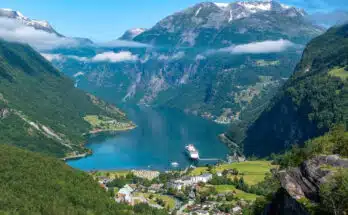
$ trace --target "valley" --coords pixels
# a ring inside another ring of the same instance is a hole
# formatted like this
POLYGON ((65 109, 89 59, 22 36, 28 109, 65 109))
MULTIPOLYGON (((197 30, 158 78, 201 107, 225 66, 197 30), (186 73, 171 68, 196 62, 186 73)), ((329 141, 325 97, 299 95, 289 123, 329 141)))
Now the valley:
POLYGON ((335 8, 347 8, 343 5, 324 8, 295 1, 279 2, 273 1, 238 1, 223 3, 176 0, 175 4, 148 1, 135 4, 121 1, 116 4, 86 2, 82 5, 72 1, 67 8, 61 1, 53 0, 48 4, 33 4, 8 2, 2 4, 18 7, 31 17, 25 16, 19 11, 6 8, 0 9, 0 174, 0 214, 77 215, 83 214, 152 215, 176 214, 181 215, 258 215, 262 214, 307 215, 347 215, 348 208, 348 25, 344 20, 348 12, 331 10, 335 8), (35 19, 36 15, 48 18, 51 22, 35 19), (86 38, 96 33, 99 40, 86 38), (144 14, 151 14, 153 18, 144 19, 144 14))

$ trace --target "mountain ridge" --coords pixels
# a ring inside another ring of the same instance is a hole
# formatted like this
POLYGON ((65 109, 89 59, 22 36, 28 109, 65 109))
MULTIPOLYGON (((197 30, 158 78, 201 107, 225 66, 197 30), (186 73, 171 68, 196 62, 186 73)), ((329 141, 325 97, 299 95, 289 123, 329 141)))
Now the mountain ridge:
MULTIPOLYGON (((347 125, 348 121, 347 112, 347 81, 346 77, 348 61, 347 43, 348 24, 331 28, 324 34, 312 40, 305 49, 301 61, 296 67, 295 72, 284 86, 271 102, 268 108, 250 125, 246 129, 245 138, 240 143, 244 148, 244 152, 248 155, 266 156, 274 152, 281 152, 295 144, 303 145, 305 141, 322 135, 335 125, 342 123, 347 125), (268 144, 266 148, 264 144, 268 144)), ((232 140, 236 135, 231 135, 232 140)))

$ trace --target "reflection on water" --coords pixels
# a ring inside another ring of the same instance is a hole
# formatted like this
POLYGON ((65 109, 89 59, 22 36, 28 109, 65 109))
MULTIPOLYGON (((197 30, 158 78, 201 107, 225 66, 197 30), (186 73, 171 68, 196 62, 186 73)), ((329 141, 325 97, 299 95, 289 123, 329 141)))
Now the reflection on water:
POLYGON ((191 164, 184 152, 184 146, 192 142, 199 151, 202 158, 215 158, 224 159, 228 151, 226 146, 219 141, 217 135, 223 132, 227 128, 222 126, 201 118, 186 114, 177 110, 169 109, 153 109, 145 107, 133 107, 125 109, 129 118, 135 122, 138 126, 136 129, 114 135, 100 135, 96 137, 90 138, 87 146, 93 150, 93 155, 84 159, 69 161, 68 164, 74 167, 84 170, 107 169, 155 169, 164 170, 170 168, 172 162, 178 162, 181 169, 191 164))

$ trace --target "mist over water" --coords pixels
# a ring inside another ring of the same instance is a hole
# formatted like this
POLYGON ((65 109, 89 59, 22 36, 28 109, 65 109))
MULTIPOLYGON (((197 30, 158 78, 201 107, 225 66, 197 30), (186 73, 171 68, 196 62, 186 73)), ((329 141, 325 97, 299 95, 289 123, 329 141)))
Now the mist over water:
MULTIPOLYGON (((195 145, 199 151, 201 158, 215 158, 224 159, 228 152, 227 147, 218 140, 218 135, 222 133, 226 130, 226 126, 219 125, 213 122, 172 109, 154 109, 146 107, 127 107, 125 110, 129 118, 139 126, 133 130, 119 133, 115 135, 100 135, 89 139, 87 147, 93 150, 93 155, 83 159, 70 161, 67 163, 73 167, 84 170, 104 170, 135 169, 147 169, 166 170, 171 168, 171 162, 179 162, 179 168, 184 168, 191 164, 184 152, 184 146, 190 143, 195 145)), ((206 163, 198 163, 203 165, 206 163)))

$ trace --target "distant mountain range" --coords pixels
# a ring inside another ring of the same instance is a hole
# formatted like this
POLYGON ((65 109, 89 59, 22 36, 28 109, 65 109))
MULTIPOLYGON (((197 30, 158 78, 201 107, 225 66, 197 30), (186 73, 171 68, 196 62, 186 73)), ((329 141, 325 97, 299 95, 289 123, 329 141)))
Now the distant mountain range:
POLYGON ((305 18, 306 12, 301 9, 288 6, 272 1, 236 2, 230 4, 200 3, 165 18, 149 29, 134 29, 126 32, 121 39, 150 45, 143 46, 115 47, 101 47, 58 49, 46 54, 51 54, 53 63, 61 70, 75 79, 80 87, 98 94, 115 102, 123 102, 143 104, 154 106, 169 106, 212 119, 227 124, 232 120, 238 120, 241 111, 249 107, 253 100, 262 97, 261 101, 267 102, 272 94, 291 74, 301 56, 304 45, 312 38, 324 32, 323 28, 313 24, 305 18))
POLYGON ((249 1, 247 2, 239 1, 228 4, 218 3, 204 2, 169 16, 158 22, 155 26, 134 38, 135 41, 157 45, 187 46, 191 47, 208 46, 225 46, 233 44, 239 44, 257 40, 262 40, 271 39, 270 34, 274 34, 274 39, 279 38, 288 39, 297 42, 302 43, 312 36, 316 35, 321 32, 317 27, 303 21, 306 14, 304 10, 284 5, 274 1, 249 1))
MULTIPOLYGON (((75 79, 77 86, 97 94, 113 102, 121 102, 144 104, 154 106, 168 106, 215 120, 227 124, 234 120, 238 120, 242 111, 252 107, 253 100, 265 101, 258 107, 264 107, 275 90, 290 76, 297 62, 300 58, 304 45, 312 38, 324 32, 323 28, 309 22, 304 10, 289 6, 273 1, 241 1, 227 4, 205 2, 197 4, 191 7, 168 16, 149 29, 138 28, 129 30, 113 45, 100 47, 91 45, 91 40, 78 38, 80 45, 69 47, 62 46, 45 52, 44 56, 54 63, 56 67, 75 79)), ((45 21, 37 21, 26 18, 18 12, 5 9, 6 18, 15 19, 29 26, 63 37, 58 33, 45 21), (37 23, 34 27, 31 23, 37 23)))

